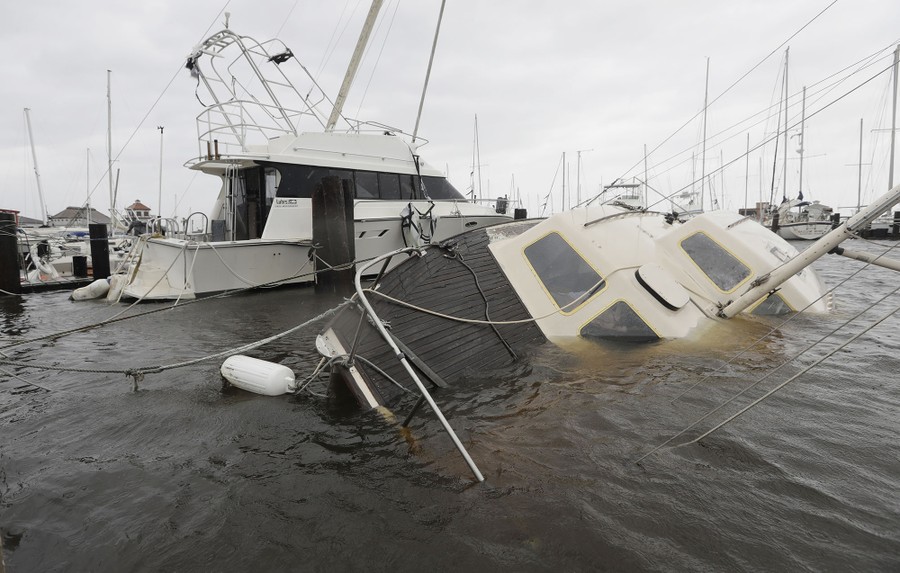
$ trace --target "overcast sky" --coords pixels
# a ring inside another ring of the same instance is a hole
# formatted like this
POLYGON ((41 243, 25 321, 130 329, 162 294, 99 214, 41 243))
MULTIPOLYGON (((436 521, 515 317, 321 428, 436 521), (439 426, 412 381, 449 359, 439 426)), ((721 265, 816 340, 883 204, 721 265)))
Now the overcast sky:
MULTIPOLYGON (((820 0, 723 2, 719 0, 544 1, 448 0, 420 130, 430 142, 420 151, 427 162, 445 171, 461 191, 471 186, 475 114, 478 118, 482 194, 494 196, 510 193, 512 177, 531 215, 538 214, 548 192, 555 212, 562 206, 560 158, 567 151, 567 172, 575 184, 578 150, 582 150, 581 196, 588 197, 620 176, 644 175, 644 144, 652 152, 647 162, 650 185, 668 194, 684 189, 700 174, 704 77, 710 61, 707 172, 730 163, 723 176, 715 174, 710 185, 730 210, 743 206, 746 188, 751 203, 770 194, 774 143, 750 154, 748 181, 744 151, 774 136, 786 44, 790 46, 790 124, 800 123, 800 89, 808 86, 802 187, 806 196, 839 207, 856 205, 861 117, 863 126, 863 203, 887 187, 889 133, 890 111, 892 51, 900 38, 900 1, 888 0, 820 0)), ((156 212, 159 207, 160 126, 164 126, 162 214, 209 209, 219 181, 181 166, 198 153, 194 118, 202 110, 183 60, 204 36, 223 27, 225 1, 122 1, 84 0, 80 2, 6 2, 3 15, 0 135, 0 206, 40 217, 31 153, 27 143, 23 109, 30 108, 39 169, 49 214, 83 203, 90 187, 92 207, 108 210, 109 193, 106 181, 106 69, 112 70, 113 148, 120 174, 118 207, 140 199, 156 212)), ((380 22, 345 108, 346 114, 412 132, 440 0, 385 0, 380 22)), ((332 97, 336 94, 369 3, 360 0, 233 0, 227 4, 233 31, 262 40, 278 36, 314 74, 332 97)), ((799 137, 790 138, 787 195, 795 196, 799 187, 799 137)), ((784 187, 779 163, 774 186, 779 199, 784 187)))

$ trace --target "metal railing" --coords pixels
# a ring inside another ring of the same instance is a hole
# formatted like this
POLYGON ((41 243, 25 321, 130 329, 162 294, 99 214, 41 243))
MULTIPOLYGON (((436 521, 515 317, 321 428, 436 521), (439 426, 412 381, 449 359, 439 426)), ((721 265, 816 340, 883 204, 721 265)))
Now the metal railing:
MULTIPOLYGON (((355 286, 357 295, 364 310, 363 321, 367 314, 371 322, 402 365, 416 386, 421 396, 413 410, 414 414, 423 401, 427 402, 469 467, 477 481, 484 482, 484 477, 415 371, 410 364, 404 352, 400 350, 394 339, 388 332, 367 298, 361 283, 362 277, 368 269, 382 262, 382 266, 375 280, 369 288, 375 288, 394 257, 405 254, 420 253, 422 249, 411 247, 407 247, 375 258, 358 267, 355 278, 355 286)), ((360 337, 358 333, 353 343, 348 358, 348 365, 352 365, 360 337)), ((408 425, 412 417, 412 413, 404 422, 404 426, 408 425)))

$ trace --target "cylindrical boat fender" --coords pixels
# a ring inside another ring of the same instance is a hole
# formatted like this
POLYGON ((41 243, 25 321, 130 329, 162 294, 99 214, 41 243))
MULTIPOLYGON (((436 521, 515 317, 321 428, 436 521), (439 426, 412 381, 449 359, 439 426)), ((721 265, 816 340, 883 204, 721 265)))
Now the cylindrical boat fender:
POLYGON ((71 300, 86 300, 100 298, 105 296, 109 290, 110 285, 107 279, 97 279, 88 285, 77 289, 71 295, 71 300))
POLYGON ((283 365, 265 361, 242 355, 235 355, 226 359, 220 370, 223 377, 236 387, 255 393, 268 396, 275 396, 294 391, 296 387, 294 374, 291 369, 283 365))
POLYGON ((114 274, 109 277, 109 289, 106 296, 107 301, 112 302, 117 301, 121 292, 126 285, 127 279, 126 275, 122 274, 114 274))

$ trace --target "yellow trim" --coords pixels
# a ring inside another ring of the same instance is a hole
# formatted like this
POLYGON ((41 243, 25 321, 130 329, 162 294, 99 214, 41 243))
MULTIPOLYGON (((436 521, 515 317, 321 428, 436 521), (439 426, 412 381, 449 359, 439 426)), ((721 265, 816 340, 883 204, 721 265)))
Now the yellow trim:
POLYGON ((735 292, 741 286, 752 278, 755 274, 752 266, 748 264, 734 253, 713 238, 703 230, 699 230, 685 237, 678 242, 679 247, 684 253, 690 261, 716 289, 723 293, 729 294, 735 292), (749 273, 744 279, 729 290, 722 290, 696 262, 684 248, 682 243, 692 237, 699 234, 702 234, 719 247, 730 255, 748 269, 749 273))
POLYGON ((632 305, 627 300, 620 298, 614 300, 581 325, 578 330, 580 335, 582 329, 587 325, 619 302, 622 302, 628 306, 642 321, 648 328, 650 328, 659 339, 664 339, 646 318, 632 305))
POLYGON ((588 259, 557 230, 551 230, 522 248, 521 253, 526 263, 537 280, 537 281, 551 302, 560 312, 563 316, 570 316, 574 314, 607 289, 608 283, 606 279, 599 271, 588 259), (552 234, 556 234, 592 269, 603 282, 603 287, 598 290, 590 297, 586 299, 580 304, 568 311, 562 311, 556 300, 547 288, 525 253, 526 249, 552 234))

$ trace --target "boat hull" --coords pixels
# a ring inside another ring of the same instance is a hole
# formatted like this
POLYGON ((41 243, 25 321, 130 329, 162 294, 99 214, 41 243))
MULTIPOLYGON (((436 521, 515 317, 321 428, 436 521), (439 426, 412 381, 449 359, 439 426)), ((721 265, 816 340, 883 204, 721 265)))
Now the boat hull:
POLYGON ((787 240, 816 240, 822 237, 832 229, 833 225, 830 220, 821 222, 791 223, 779 226, 776 234, 787 240))
POLYGON ((123 293, 123 298, 149 300, 183 299, 225 291, 271 285, 303 284, 314 281, 313 264, 311 260, 312 246, 309 241, 257 240, 200 243, 174 239, 151 238, 142 243, 123 293))

